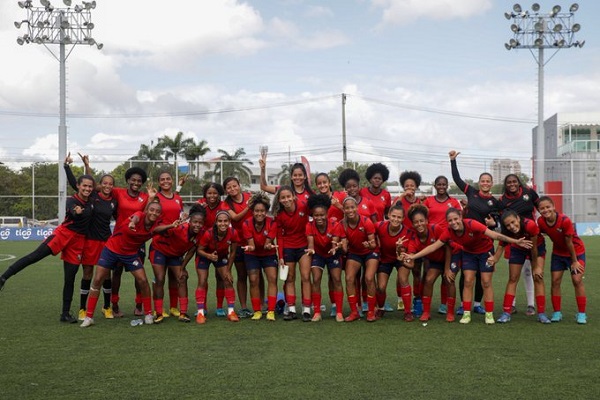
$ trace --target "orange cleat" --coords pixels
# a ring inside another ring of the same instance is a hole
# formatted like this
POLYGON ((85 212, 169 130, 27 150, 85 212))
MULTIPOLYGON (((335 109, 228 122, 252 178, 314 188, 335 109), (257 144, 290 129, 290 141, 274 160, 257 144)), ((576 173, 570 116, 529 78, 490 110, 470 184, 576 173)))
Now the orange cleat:
POLYGON ((232 322, 239 322, 239 318, 235 311, 232 311, 227 315, 227 319, 232 322))
POLYGON ((359 316, 358 312, 351 312, 349 316, 344 319, 345 322, 352 322, 360 319, 360 314, 359 316))
POLYGON ((206 318, 204 314, 198 313, 196 317, 196 323, 199 324, 205 324, 206 322, 206 318))
POLYGON ((408 322, 412 322, 414 319, 414 315, 410 312, 405 312, 404 315, 404 321, 408 322))
POLYGON ((422 322, 428 322, 426 321, 430 320, 430 313, 426 312, 424 312, 419 319, 422 322))

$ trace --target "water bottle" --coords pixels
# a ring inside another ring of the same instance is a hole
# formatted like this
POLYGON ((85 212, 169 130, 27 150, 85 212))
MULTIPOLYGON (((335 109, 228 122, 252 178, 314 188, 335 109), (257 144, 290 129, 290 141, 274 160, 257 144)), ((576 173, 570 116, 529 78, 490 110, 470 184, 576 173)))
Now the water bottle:
POLYGON ((144 323, 143 319, 133 319, 135 320, 131 320, 130 324, 132 327, 139 326, 143 325, 144 323))

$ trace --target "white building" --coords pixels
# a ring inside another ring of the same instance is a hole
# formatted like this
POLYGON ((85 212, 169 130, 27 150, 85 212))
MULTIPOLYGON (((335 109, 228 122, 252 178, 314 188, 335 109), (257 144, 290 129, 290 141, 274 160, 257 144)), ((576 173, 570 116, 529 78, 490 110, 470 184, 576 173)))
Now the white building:
POLYGON ((508 159, 493 159, 492 161, 490 170, 495 182, 498 183, 502 183, 507 175, 512 174, 521 175, 521 166, 519 161, 508 159))

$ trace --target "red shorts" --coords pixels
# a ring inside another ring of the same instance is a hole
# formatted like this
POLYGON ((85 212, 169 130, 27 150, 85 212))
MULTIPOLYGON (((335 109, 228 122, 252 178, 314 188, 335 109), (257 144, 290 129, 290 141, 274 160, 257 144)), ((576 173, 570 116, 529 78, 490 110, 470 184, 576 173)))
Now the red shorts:
POLYGON ((106 242, 101 240, 97 240, 86 238, 85 240, 81 262, 82 265, 96 265, 99 259, 103 248, 106 242))
POLYGON ((85 235, 77 233, 68 229, 61 225, 54 230, 53 232, 43 243, 47 245, 51 250, 53 255, 55 255, 61 252, 61 259, 69 263, 79 265, 81 261, 85 240, 85 235))

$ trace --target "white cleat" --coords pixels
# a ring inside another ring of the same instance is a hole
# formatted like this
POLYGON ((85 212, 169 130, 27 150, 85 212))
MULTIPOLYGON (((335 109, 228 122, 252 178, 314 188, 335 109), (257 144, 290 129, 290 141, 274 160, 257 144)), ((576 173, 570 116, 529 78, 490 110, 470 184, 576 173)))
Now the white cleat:
POLYGON ((94 324, 94 319, 86 316, 83 320, 83 321, 80 326, 80 327, 85 328, 90 326, 94 324))

